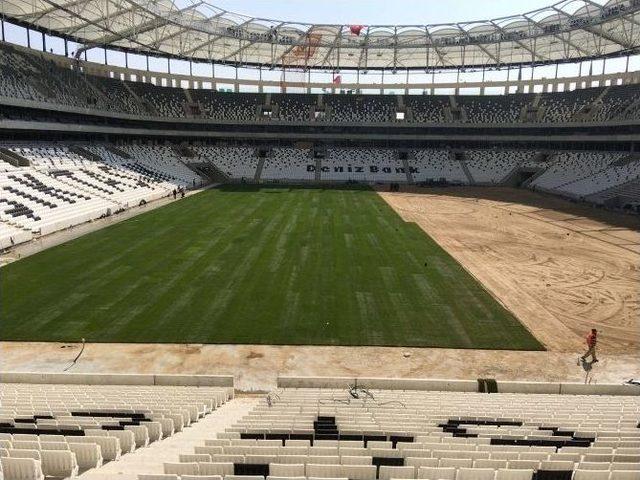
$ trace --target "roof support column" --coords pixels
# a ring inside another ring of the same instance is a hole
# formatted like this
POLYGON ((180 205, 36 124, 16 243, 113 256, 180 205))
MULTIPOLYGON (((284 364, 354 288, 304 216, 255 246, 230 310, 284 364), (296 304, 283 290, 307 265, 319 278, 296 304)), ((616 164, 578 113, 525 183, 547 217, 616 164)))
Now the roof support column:
POLYGON ((406 95, 410 94, 409 93, 409 69, 407 68, 406 72, 406 76, 404 93, 406 95))
POLYGON ((580 61, 579 64, 579 70, 578 77, 581 78, 582 76, 582 61, 580 61))
POLYGON ((535 64, 532 64, 531 69, 531 79, 529 89, 529 91, 525 93, 535 93, 535 82, 534 78, 535 72, 535 64))
MULTIPOLYGON (((3 15, 0 19, 0 26, 1 34, 1 38, 4 43, 5 40, 5 28, 4 21, 4 17, 3 15)), ((66 44, 66 41, 65 42, 66 44)), ((628 64, 628 61, 627 62, 628 64)))
POLYGON ((384 67, 382 70, 381 87, 379 92, 382 96, 384 93, 384 67))
POLYGON ((44 32, 42 32, 42 50, 43 52, 47 52, 46 43, 46 37, 44 32))
POLYGON ((235 68, 235 77, 234 88, 234 92, 237 93, 239 92, 238 73, 238 66, 236 63, 235 68))
POLYGON ((262 80, 263 80, 262 73, 262 65, 260 64, 258 68, 259 72, 259 82, 258 89, 259 93, 263 93, 264 90, 262 80))
POLYGON ((485 93, 485 67, 483 64, 482 71, 482 75, 480 91, 480 95, 484 95, 485 93))

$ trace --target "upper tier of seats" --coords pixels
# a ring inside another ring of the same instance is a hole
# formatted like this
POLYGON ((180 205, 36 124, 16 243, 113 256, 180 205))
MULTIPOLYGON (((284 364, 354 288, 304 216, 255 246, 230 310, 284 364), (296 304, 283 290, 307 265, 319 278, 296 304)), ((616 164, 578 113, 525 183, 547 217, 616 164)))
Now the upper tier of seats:
POLYGON ((32 53, 6 43, 0 43, 0 96, 151 117, 185 118, 189 117, 236 122, 278 121, 289 122, 384 123, 388 122, 497 124, 525 122, 555 123, 562 122, 604 121, 620 119, 640 118, 640 88, 636 85, 601 87, 562 92, 481 96, 417 95, 327 95, 264 93, 220 93, 206 89, 185 89, 117 79, 95 77, 71 68, 60 67, 36 52, 32 53), (395 118, 398 113, 404 114, 404 120, 395 118))
POLYGON ((139 475, 139 480, 215 479, 236 480, 333 478, 363 480, 415 479, 446 480, 638 480, 640 476, 640 397, 521 394, 496 394, 347 389, 308 389, 284 389, 273 393, 232 427, 180 456, 180 463, 164 463, 164 476, 139 475))
POLYGON ((46 478, 69 478, 90 469, 100 468, 105 462, 116 461, 122 456, 181 431, 228 401, 233 396, 229 389, 208 387, 111 386, 32 384, 0 384, 0 478, 7 480, 42 480, 46 478))

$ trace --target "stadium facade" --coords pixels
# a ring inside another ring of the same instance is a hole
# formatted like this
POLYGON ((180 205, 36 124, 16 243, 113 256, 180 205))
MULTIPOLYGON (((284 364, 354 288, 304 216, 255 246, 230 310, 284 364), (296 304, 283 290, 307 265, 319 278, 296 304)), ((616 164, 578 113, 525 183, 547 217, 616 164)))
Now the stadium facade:
POLYGON ((498 19, 438 25, 315 25, 237 15, 208 3, 137 0, 3 0, 0 4, 0 262, 0 358, 17 372, 0 372, 0 480, 84 477, 89 480, 307 480, 328 478, 360 480, 638 480, 640 476, 640 395, 638 373, 638 242, 636 216, 640 209, 640 72, 634 68, 640 46, 640 0, 565 0, 543 9, 498 19), (605 331, 597 347, 602 363, 577 361, 587 324, 605 331), (460 380, 415 379, 426 372, 460 380), (8 41, 17 31, 26 35, 21 46, 8 41), (565 65, 578 66, 570 76, 558 74, 565 65), (213 370, 232 375, 192 375, 213 370), (538 78, 535 68, 553 74, 538 78))
MULTIPOLYGON (((611 1, 603 6, 589 1, 566 1, 522 15, 465 24, 399 26, 308 25, 240 16, 201 2, 181 7, 171 2, 104 2, 88 0, 56 3, 11 0, 2 3, 3 36, 9 28, 26 28, 27 47, 3 42, 1 81, 3 160, 12 168, 47 166, 47 150, 60 148, 60 166, 109 161, 116 169, 136 163, 139 173, 161 182, 189 187, 210 181, 279 182, 363 182, 476 185, 519 185, 603 205, 637 209, 640 162, 635 152, 640 132, 640 72, 628 70, 640 44, 638 29, 640 5, 633 1, 611 1), (457 70, 457 80, 446 83, 413 80, 416 69, 429 72, 457 70), (555 64, 554 78, 523 78, 522 70, 555 64), (299 78, 262 79, 262 71, 273 70, 301 70, 299 78), (558 64, 579 62, 578 76, 557 76, 558 64), (215 77, 215 65, 234 64, 235 78, 215 77), (359 75, 378 68, 383 83, 361 83, 359 75), (169 67, 164 72, 149 70, 149 57, 164 57, 169 67), (485 72, 504 68, 518 74, 499 80, 485 78, 485 72), (171 61, 179 58, 190 66, 188 74, 171 73, 171 61), (210 62, 212 76, 193 75, 193 64, 210 62), (145 57, 147 69, 128 68, 129 56, 145 57), (312 70, 331 70, 329 82, 312 81, 312 70), (607 60, 626 63, 624 69, 610 73, 603 67, 607 60), (124 65, 109 65, 110 52, 124 52, 124 65), (459 79, 469 69, 483 72, 473 83, 459 79), (91 51, 104 51, 103 63, 85 61, 91 51), (342 83, 341 73, 356 70, 356 83, 342 83), (62 56, 46 50, 55 41, 65 44, 62 56), (249 78, 239 78, 237 72, 259 66, 249 78), (593 60, 603 62, 601 74, 593 73, 593 60), (89 149, 82 142, 98 142, 100 151, 89 149), (392 84, 384 84, 384 73, 396 77, 392 84), (397 70, 406 71, 405 81, 398 82, 397 70), (156 146, 133 145, 150 141, 156 146)), ((103 215, 111 206, 101 205, 91 215, 103 215)), ((29 206, 11 212, 36 212, 29 206)))

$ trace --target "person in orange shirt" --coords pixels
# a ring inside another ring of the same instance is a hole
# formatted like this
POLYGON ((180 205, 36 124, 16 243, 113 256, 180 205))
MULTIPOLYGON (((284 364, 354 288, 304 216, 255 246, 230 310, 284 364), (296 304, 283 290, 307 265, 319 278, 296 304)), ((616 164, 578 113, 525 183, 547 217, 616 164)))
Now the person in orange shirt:
POLYGON ((586 341, 588 348, 587 352, 581 357, 581 361, 585 363, 587 356, 591 356, 592 360, 591 363, 595 363, 599 361, 596 356, 597 336, 597 329, 592 329, 590 334, 587 334, 586 341))

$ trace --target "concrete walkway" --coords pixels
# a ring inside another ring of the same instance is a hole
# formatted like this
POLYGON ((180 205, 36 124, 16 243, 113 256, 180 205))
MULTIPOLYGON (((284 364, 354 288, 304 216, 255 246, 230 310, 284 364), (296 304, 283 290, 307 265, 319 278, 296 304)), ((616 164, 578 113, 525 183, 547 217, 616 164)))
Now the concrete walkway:
POLYGON ((232 400, 190 426, 168 438, 151 444, 147 448, 142 448, 124 456, 117 461, 111 462, 98 469, 89 470, 76 478, 87 480, 104 480, 116 478, 122 480, 136 480, 139 473, 158 474, 164 473, 163 462, 179 462, 179 454, 194 454, 194 446, 204 446, 204 440, 216 438, 216 434, 223 431, 237 422, 260 402, 264 401, 262 397, 240 397, 232 400))

